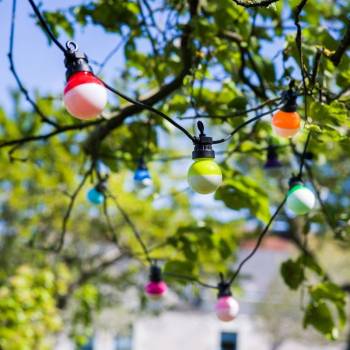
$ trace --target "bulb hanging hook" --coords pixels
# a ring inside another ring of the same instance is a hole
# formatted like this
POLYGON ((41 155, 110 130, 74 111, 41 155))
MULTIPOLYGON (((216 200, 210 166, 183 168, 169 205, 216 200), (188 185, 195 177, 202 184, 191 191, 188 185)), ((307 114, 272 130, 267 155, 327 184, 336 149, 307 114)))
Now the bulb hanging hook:
POLYGON ((204 132, 204 125, 202 121, 198 121, 197 124, 198 129, 200 133, 199 137, 195 137, 194 144, 195 145, 194 150, 192 153, 192 157, 193 159, 202 158, 215 158, 215 153, 212 147, 213 142, 212 137, 207 136, 204 132))
POLYGON ((200 133, 199 137, 200 136, 205 136, 204 129, 204 125, 202 121, 198 121, 197 123, 197 127, 200 133))
POLYGON ((79 47, 78 47, 77 43, 71 40, 70 40, 66 42, 66 45, 67 53, 71 54, 75 52, 77 52, 79 47))

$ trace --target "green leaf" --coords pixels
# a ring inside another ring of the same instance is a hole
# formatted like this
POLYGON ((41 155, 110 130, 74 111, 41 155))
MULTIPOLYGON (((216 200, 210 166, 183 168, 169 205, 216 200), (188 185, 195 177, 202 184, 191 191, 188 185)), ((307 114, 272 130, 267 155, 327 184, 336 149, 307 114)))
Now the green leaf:
POLYGON ((317 263, 313 257, 308 255, 304 255, 299 258, 304 265, 306 267, 316 273, 317 275, 322 276, 324 275, 324 273, 320 266, 317 263))
POLYGON ((317 302, 323 299, 327 299, 335 303, 339 303, 345 305, 346 301, 346 295, 344 291, 337 285, 331 282, 327 281, 313 286, 310 289, 309 293, 313 300, 317 302))
POLYGON ((331 311, 325 302, 311 302, 308 306, 306 310, 303 323, 305 328, 309 326, 313 326, 317 330, 325 335, 330 339, 337 339, 339 332, 334 323, 331 311))
POLYGON ((281 274, 285 283, 293 290, 294 290, 298 289, 300 285, 301 285, 305 278, 303 265, 302 264, 300 259, 295 260, 294 262, 291 258, 281 265, 281 274))
POLYGON ((245 110, 248 102, 247 98, 244 96, 236 96, 230 103, 229 101, 228 107, 233 108, 239 111, 241 111, 245 110))
POLYGON ((194 264, 190 261, 170 260, 165 264, 164 269, 164 273, 174 274, 190 276, 193 273, 194 269, 194 264))
POLYGON ((269 203, 269 199, 265 191, 252 179, 246 176, 241 175, 237 175, 232 179, 228 180, 215 192, 215 199, 223 201, 227 207, 236 210, 245 209, 249 209, 253 215, 264 222, 268 222, 270 218, 269 203))

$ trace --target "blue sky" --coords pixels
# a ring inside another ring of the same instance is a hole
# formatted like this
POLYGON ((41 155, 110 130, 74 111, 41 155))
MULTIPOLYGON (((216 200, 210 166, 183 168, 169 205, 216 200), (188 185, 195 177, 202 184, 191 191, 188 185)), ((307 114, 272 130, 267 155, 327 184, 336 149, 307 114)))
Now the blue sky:
MULTIPOLYGON (((48 41, 45 35, 35 23, 35 19, 32 15, 32 10, 27 0, 17 1, 17 14, 14 56, 16 68, 24 84, 32 94, 38 89, 42 95, 49 92, 56 93, 62 91, 65 84, 65 71, 62 53, 54 46, 48 46, 48 41)), ((2 79, 0 86, 0 106, 10 107, 9 91, 16 86, 14 79, 9 70, 9 65, 7 57, 10 28, 10 23, 12 0, 3 0, 0 4, 0 32, 2 45, 0 47, 0 75, 2 79)), ((118 43, 120 39, 118 35, 104 32, 101 28, 94 26, 89 26, 83 29, 77 28, 75 39, 82 51, 88 54, 89 58, 101 62, 106 56, 118 43)), ((123 61, 122 54, 113 56, 104 72, 104 79, 108 80, 118 76, 118 63, 120 68, 123 61)), ((43 8, 47 10, 53 10, 59 7, 64 8, 80 4, 82 0, 43 0, 43 8)), ((271 57, 283 46, 283 40, 278 40, 272 44, 264 43, 264 53, 271 57)), ((59 39, 63 44, 68 38, 63 34, 59 39)), ((280 70, 279 63, 277 69, 280 70)))
MULTIPOLYGON (((17 70, 26 87, 32 93, 39 89, 41 93, 62 91, 65 84, 65 70, 63 62, 63 54, 54 46, 48 46, 48 41, 45 35, 35 24, 35 18, 32 17, 32 12, 28 2, 18 0, 14 57, 17 70)), ((10 28, 10 22, 12 1, 5 0, 0 3, 0 31, 2 45, 0 47, 0 74, 1 78, 0 91, 0 106, 10 107, 9 91, 16 86, 15 81, 9 70, 9 65, 7 57, 10 28)), ((96 27, 90 26, 83 30, 77 29, 75 41, 76 40, 82 50, 88 54, 90 58, 101 62, 108 53, 118 42, 118 36, 113 34, 109 34, 96 27)), ((81 0, 51 0, 49 1, 43 1, 43 7, 48 10, 54 9, 58 7, 67 7, 79 4, 81 0)), ((118 55, 109 63, 107 71, 113 71, 117 66, 118 55)), ((60 40, 64 43, 68 38, 62 34, 60 40)))

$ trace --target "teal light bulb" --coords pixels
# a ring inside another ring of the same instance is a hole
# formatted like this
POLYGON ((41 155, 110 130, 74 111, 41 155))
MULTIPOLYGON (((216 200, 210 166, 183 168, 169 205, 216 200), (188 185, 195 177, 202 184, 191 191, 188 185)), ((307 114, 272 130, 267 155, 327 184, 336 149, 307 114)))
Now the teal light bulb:
POLYGON ((88 191, 87 196, 88 200, 93 204, 94 204, 98 205, 103 203, 104 201, 104 194, 101 192, 95 187, 88 191))
POLYGON ((309 213, 315 206, 316 200, 314 193, 310 190, 303 184, 300 183, 295 185, 289 190, 286 204, 288 209, 296 215, 304 215, 309 213))

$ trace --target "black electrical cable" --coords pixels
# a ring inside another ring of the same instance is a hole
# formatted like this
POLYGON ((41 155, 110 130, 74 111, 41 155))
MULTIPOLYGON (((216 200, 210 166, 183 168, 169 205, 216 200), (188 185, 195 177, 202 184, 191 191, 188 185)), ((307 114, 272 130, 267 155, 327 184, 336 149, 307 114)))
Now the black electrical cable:
POLYGON ((301 156, 299 171, 298 176, 300 178, 302 178, 304 165, 305 165, 305 158, 307 151, 311 138, 311 131, 309 131, 304 147, 303 152, 301 156))
MULTIPOLYGON (((127 96, 102 81, 107 89, 131 103, 146 109, 158 115, 166 120, 185 134, 193 143, 197 142, 197 138, 193 136, 184 128, 164 113, 151 106, 127 96)), ((252 258, 259 248, 264 237, 265 236, 274 220, 284 205, 286 200, 286 196, 270 219, 259 237, 256 245, 252 251, 239 265, 236 271, 229 281, 231 285, 240 272, 246 262, 252 258)), ((68 50, 59 42, 52 32, 33 0, 28 0, 34 12, 43 28, 56 46, 66 55, 68 50)), ((212 144, 217 144, 225 142, 232 138, 239 130, 253 122, 258 120, 279 108, 275 109, 261 114, 244 122, 235 129, 225 138, 213 141, 212 144)), ((165 274, 177 278, 191 280, 207 288, 213 288, 217 289, 217 286, 213 286, 194 279, 189 276, 167 273, 165 274)), ((151 262, 147 248, 141 238, 138 232, 134 232, 136 237, 143 249, 148 261, 151 262)), ((299 171, 302 172, 304 159, 305 154, 310 137, 309 133, 302 158, 302 163, 299 171)), ((129 218, 125 216, 122 209, 122 214, 134 230, 135 228, 132 222, 130 222, 129 218)))
MULTIPOLYGON (((106 88, 115 94, 119 96, 133 104, 149 110, 154 113, 158 114, 160 116, 165 119, 174 126, 180 130, 194 143, 196 142, 196 139, 184 128, 164 113, 144 103, 131 98, 119 91, 113 88, 106 83, 102 80, 101 80, 104 84, 106 88)), ((42 26, 46 32, 55 44, 66 56, 67 50, 56 38, 50 29, 44 18, 36 5, 33 0, 28 0, 34 12, 42 26)))
MULTIPOLYGON (((233 137, 239 130, 253 122, 258 120, 265 116, 270 114, 278 110, 285 102, 282 96, 282 101, 279 102, 281 103, 278 103, 276 108, 272 109, 271 109, 267 112, 262 113, 246 121, 240 125, 235 129, 226 137, 218 140, 214 140, 211 144, 219 144, 227 141, 233 137)), ((293 80, 292 79, 289 85, 289 91, 293 90, 295 85, 295 81, 293 80)))
MULTIPOLYGON (((181 131, 195 144, 198 140, 193 136, 187 130, 164 113, 151 106, 140 101, 134 99, 113 88, 102 80, 101 80, 104 84, 107 89, 117 95, 131 103, 137 105, 150 111, 158 115, 170 123, 181 131)), ((34 12, 38 18, 40 23, 46 32, 59 49, 66 55, 67 51, 65 47, 58 41, 50 29, 44 18, 35 4, 33 0, 28 0, 34 12)), ((235 129, 226 137, 218 140, 214 140, 211 144, 219 144, 227 141, 233 137, 237 132, 247 125, 271 113, 271 111, 260 114, 260 115, 250 119, 240 125, 235 129)), ((272 112, 278 109, 279 108, 275 108, 272 112)))
POLYGON ((219 288, 218 287, 213 285, 208 284, 190 276, 179 274, 167 272, 163 272, 163 275, 166 276, 172 277, 178 279, 186 280, 191 281, 200 285, 206 288, 215 289, 219 288))
POLYGON ((44 29, 51 39, 60 50, 65 54, 67 52, 65 48, 57 39, 50 29, 44 18, 36 5, 33 0, 28 0, 32 8, 40 23, 44 29))
POLYGON ((283 201, 280 204, 277 208, 274 213, 271 217, 269 221, 260 234, 256 244, 254 248, 251 252, 239 265, 236 271, 233 275, 229 281, 229 284, 232 284, 236 278, 239 274, 243 267, 255 254, 258 250, 265 236, 273 222, 283 207, 286 201, 287 197, 284 197, 283 201))
POLYGON ((196 142, 196 139, 183 127, 168 116, 164 113, 154 108, 153 107, 142 102, 134 99, 113 88, 106 83, 102 80, 101 80, 104 84, 106 88, 115 94, 121 97, 129 102, 133 104, 149 110, 154 113, 157 114, 167 121, 180 130, 194 143, 196 142))
POLYGON ((251 123, 260 119, 267 115, 268 115, 278 110, 280 108, 278 107, 275 108, 266 112, 262 113, 257 116, 250 119, 241 124, 235 129, 226 137, 218 140, 215 140, 211 143, 214 144, 219 144, 227 141, 232 138, 235 134, 243 128, 251 123))

